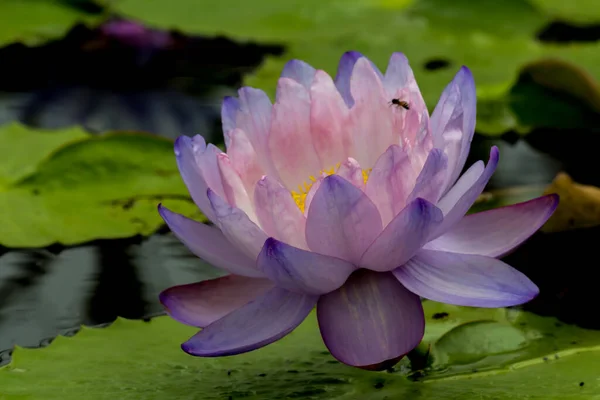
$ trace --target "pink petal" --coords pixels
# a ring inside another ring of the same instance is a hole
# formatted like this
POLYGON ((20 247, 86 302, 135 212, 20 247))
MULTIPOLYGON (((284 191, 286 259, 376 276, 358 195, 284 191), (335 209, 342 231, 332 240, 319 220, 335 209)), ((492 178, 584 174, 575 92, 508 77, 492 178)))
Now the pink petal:
POLYGON ((325 71, 317 70, 310 91, 311 104, 310 105, 310 117, 311 133, 315 150, 320 160, 322 169, 327 169, 332 167, 342 160, 346 159, 350 153, 352 146, 352 139, 346 126, 349 113, 349 111, 340 94, 337 90, 331 78, 325 71))
POLYGON ((289 78, 304 86, 307 90, 310 89, 316 70, 311 66, 305 62, 300 60, 293 59, 287 62, 283 69, 281 74, 281 78, 289 78))
POLYGON ((228 203, 242 210, 251 220, 256 222, 257 218, 255 214, 253 204, 248 195, 241 179, 237 172, 232 165, 228 155, 223 153, 218 156, 217 160, 222 180, 225 197, 228 203))
POLYGON ((229 96, 227 96, 223 99, 221 111, 222 128, 225 140, 226 147, 229 151, 230 139, 230 132, 236 128, 236 123, 237 113, 239 110, 239 102, 237 98, 229 96))
POLYGON ((231 164, 237 172, 241 179, 250 200, 254 198, 254 191, 256 183, 265 173, 260 165, 253 147, 245 133, 240 129, 235 129, 230 132, 230 144, 228 148, 228 153, 231 164))
POLYGON ((407 289, 420 296, 436 301, 451 304, 476 307, 487 307, 491 308, 512 306, 528 302, 540 293, 538 287, 523 274, 505 263, 497 259, 478 255, 471 255, 424 250, 403 266, 393 271, 394 275, 407 289))
POLYGON ((184 351, 194 356, 212 357, 232 355, 248 352, 263 347, 280 339, 293 331, 308 315, 316 303, 318 296, 306 295, 291 292, 278 288, 273 288, 266 293, 211 324, 195 335, 181 346, 184 351))
POLYGON ((380 156, 369 175, 365 191, 367 195, 377 207, 381 215, 383 226, 387 225, 406 205, 406 200, 414 187, 417 176, 413 171, 410 164, 410 159, 402 148, 397 145, 392 145, 380 156))
POLYGON ((268 96, 261 90, 248 87, 244 87, 239 90, 239 105, 240 109, 236 118, 236 126, 245 132, 257 156, 258 161, 265 172, 277 178, 277 172, 272 163, 268 146, 268 139, 272 116, 272 105, 268 96))
POLYGON ((207 194, 216 217, 216 223, 226 238, 238 249, 253 261, 255 261, 262 248, 267 236, 255 223, 251 221, 243 211, 230 205, 214 192, 209 189, 207 194))
POLYGON ((165 290, 159 296, 161 302, 173 319, 185 324, 198 327, 205 327, 262 295, 273 287, 273 283, 269 279, 250 278, 234 275, 230 275, 222 277, 190 284, 175 286, 165 290))
POLYGON ((308 212, 306 230, 306 237, 309 248, 315 252, 343 259, 355 263, 359 261, 362 254, 382 230, 381 219, 375 205, 362 191, 344 179, 336 175, 332 175, 325 178, 313 199, 308 212))
POLYGON ((418 345, 423 336, 425 323, 420 298, 407 290, 389 273, 378 273, 362 270, 353 274, 341 288, 320 298, 317 305, 317 314, 320 330, 325 344, 335 358, 348 365, 378 370, 388 368, 395 364, 406 354, 418 345))
POLYGON ((385 228, 365 252, 359 264, 362 267, 377 271, 390 271, 402 265, 415 255, 427 241, 432 231, 443 221, 443 213, 436 207, 424 199, 416 199, 397 215, 385 228))
POLYGON ((402 53, 396 52, 391 55, 383 81, 384 86, 388 94, 392 95, 403 89, 408 89, 408 92, 419 96, 420 100, 416 97, 412 99, 411 107, 419 108, 419 110, 426 108, 412 70, 409 64, 407 57, 402 53))
POLYGON ((300 84, 288 78, 281 78, 278 83, 277 101, 273 108, 273 116, 268 144, 273 163, 277 170, 282 183, 290 190, 297 190, 298 186, 307 181, 309 177, 318 173, 320 169, 320 163, 315 151, 310 132, 310 102, 308 91, 300 84))
POLYGON ((305 231, 306 219, 287 189, 277 181, 267 176, 265 176, 257 183, 254 202, 259 223, 264 231, 268 235, 297 247, 304 249, 308 248, 305 237, 305 231))
POLYGON ((349 158, 343 163, 342 163, 335 174, 343 178, 351 183, 359 189, 364 190, 365 186, 363 171, 361 167, 355 159, 349 158))
POLYGON ((383 84, 390 100, 396 98, 406 101, 410 104, 410 110, 405 110, 397 107, 393 110, 394 124, 394 132, 402 136, 402 143, 411 148, 419 145, 422 139, 420 135, 422 129, 422 125, 427 126, 429 115, 424 101, 416 81, 412 70, 405 55, 401 53, 393 53, 390 58, 386 72, 383 80, 383 84))
POLYGON ((448 232, 426 245, 426 249, 467 254, 476 254, 491 257, 500 257, 506 254, 523 242, 539 229, 552 215, 558 204, 558 195, 552 194, 521 203, 465 216, 448 232))
POLYGON ((171 211, 159 204, 158 212, 178 239, 196 255, 211 264, 234 274, 251 277, 261 277, 264 275, 256 268, 255 259, 249 257, 237 249, 223 234, 219 229, 198 222, 187 218, 171 211))
MULTIPOLYGON (((439 202, 438 206, 444 213, 444 220, 431 238, 431 240, 438 237, 449 230, 462 219, 478 197, 483 191, 489 180, 493 174, 497 166, 499 159, 499 153, 497 147, 494 146, 491 150, 489 161, 484 170, 470 187, 459 181, 457 185, 462 193, 453 193, 454 188, 448 193, 450 197, 447 201, 446 196, 439 202)), ((469 174, 464 181, 472 181, 472 175, 467 171, 465 175, 469 174)))
POLYGON ((342 286, 348 277, 355 269, 354 265, 341 259, 303 250, 270 238, 266 242, 257 260, 257 267, 280 287, 291 291, 309 294, 322 294, 330 292, 342 286))
POLYGON ((445 89, 431 116, 431 127, 433 134, 435 147, 444 149, 449 158, 450 173, 444 187, 444 193, 452 186, 460 174, 467 158, 474 132, 476 116, 476 96, 475 85, 472 74, 469 69, 463 66, 456 75, 452 82, 445 89))
POLYGON ((350 84, 352 96, 355 102, 350 112, 350 120, 348 128, 352 134, 354 148, 352 155, 365 169, 373 166, 379 157, 393 142, 392 114, 389 108, 388 100, 380 78, 366 58, 360 58, 355 64, 350 84))
POLYGON ((435 204, 439 200, 447 172, 447 157, 440 149, 432 149, 418 177, 417 177, 415 185, 411 193, 408 197, 407 202, 410 202, 417 198, 421 198, 435 204))

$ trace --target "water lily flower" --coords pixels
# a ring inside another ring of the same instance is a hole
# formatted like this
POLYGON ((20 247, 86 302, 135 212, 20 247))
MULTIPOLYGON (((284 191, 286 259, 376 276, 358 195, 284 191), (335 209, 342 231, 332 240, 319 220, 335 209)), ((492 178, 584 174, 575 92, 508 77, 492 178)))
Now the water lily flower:
POLYGON ((476 106, 475 86, 471 72, 463 66, 443 92, 433 114, 429 114, 405 55, 394 53, 384 74, 362 54, 350 51, 342 56, 335 79, 297 59, 286 64, 278 84, 274 105, 263 91, 247 87, 240 89, 238 98, 226 98, 221 109, 226 153, 199 137, 180 137, 175 144, 176 160, 193 200, 214 225, 201 224, 160 206, 158 210, 172 231, 197 256, 231 274, 221 278, 169 288, 159 296, 171 317, 183 323, 203 329, 181 346, 190 355, 209 357, 233 355, 264 347, 291 333, 315 307, 323 342, 335 358, 346 364, 368 369, 388 368, 419 344, 425 331, 421 297, 451 304, 480 307, 506 307, 527 302, 538 294, 538 288, 524 275, 498 259, 528 238, 549 218, 557 205, 557 195, 549 195, 519 204, 465 216, 490 179, 499 161, 498 149, 492 147, 488 163, 477 161, 461 175, 474 133, 476 106))

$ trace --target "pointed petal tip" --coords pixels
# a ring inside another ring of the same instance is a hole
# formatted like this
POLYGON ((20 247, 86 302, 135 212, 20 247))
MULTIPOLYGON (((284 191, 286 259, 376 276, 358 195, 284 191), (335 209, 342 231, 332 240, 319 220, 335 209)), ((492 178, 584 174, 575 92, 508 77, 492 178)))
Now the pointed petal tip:
POLYGON ((560 202, 560 197, 558 193, 553 193, 546 196, 549 198, 551 205, 552 203, 551 209, 551 213, 553 213, 556 209, 558 206, 560 202))
POLYGON ((173 212, 160 203, 157 206, 158 213, 165 222, 165 223, 169 224, 170 217, 173 212))
POLYGON ((465 77, 469 77, 472 78, 472 71, 466 66, 464 65, 463 64, 459 70, 459 73, 465 74, 465 77))
POLYGON ((186 353, 193 356, 195 356, 197 355, 193 353, 193 349, 192 345, 188 342, 185 342, 180 345, 181 349, 186 353))
POLYGON ((404 53, 400 52, 395 52, 391 55, 390 59, 397 59, 404 60, 408 61, 408 59, 406 55, 404 53))
POLYGON ((434 204, 427 200, 419 197, 414 200, 415 204, 419 211, 423 214, 427 212, 433 214, 433 218, 434 222, 440 222, 443 218, 443 214, 441 210, 434 204))
POLYGON ((491 147, 490 152, 490 158, 489 162, 492 163, 496 163, 500 160, 499 159, 500 156, 498 147, 494 145, 494 146, 491 147))
POLYGON ((174 151, 176 156, 178 157, 181 155, 181 151, 182 147, 188 146, 191 140, 188 136, 182 135, 177 137, 174 143, 174 151))
POLYGON ((167 311, 167 313, 169 308, 168 305, 166 304, 168 301, 168 297, 167 292, 168 292, 170 288, 164 290, 159 293, 158 298, 159 301, 167 311))
POLYGON ((268 237, 265 241, 263 246, 264 248, 267 252, 272 252, 277 250, 277 246, 278 246, 280 242, 276 239, 272 237, 268 237))
POLYGON ((355 60, 359 58, 366 57, 361 53, 357 51, 352 50, 344 52, 341 58, 346 59, 350 59, 355 60))

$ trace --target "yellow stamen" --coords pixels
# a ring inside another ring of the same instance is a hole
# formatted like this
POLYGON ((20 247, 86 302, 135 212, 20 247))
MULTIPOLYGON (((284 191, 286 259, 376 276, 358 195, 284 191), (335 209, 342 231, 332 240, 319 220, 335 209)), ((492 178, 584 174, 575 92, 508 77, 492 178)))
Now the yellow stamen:
MULTIPOLYGON (((291 191, 291 194, 299 209, 304 213, 305 209, 305 203, 306 197, 312 186, 317 179, 316 177, 312 175, 308 177, 308 180, 299 185, 297 191, 291 191)), ((336 166, 328 169, 325 169, 319 172, 318 176, 326 175, 327 176, 333 175, 340 167, 341 163, 336 164, 336 166)), ((370 168, 362 171, 364 182, 366 184, 370 173, 372 169, 370 168)))

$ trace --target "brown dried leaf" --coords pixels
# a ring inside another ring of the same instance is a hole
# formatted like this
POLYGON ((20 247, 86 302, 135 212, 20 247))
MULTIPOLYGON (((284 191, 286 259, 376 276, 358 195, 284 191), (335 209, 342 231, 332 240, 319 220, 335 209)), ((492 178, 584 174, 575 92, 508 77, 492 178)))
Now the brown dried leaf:
POLYGON ((600 188, 592 186, 579 184, 573 181, 570 176, 561 171, 545 191, 544 194, 557 193, 560 197, 559 206, 553 215, 541 229, 544 232, 555 232, 575 229, 580 228, 587 228, 600 226, 600 188))

